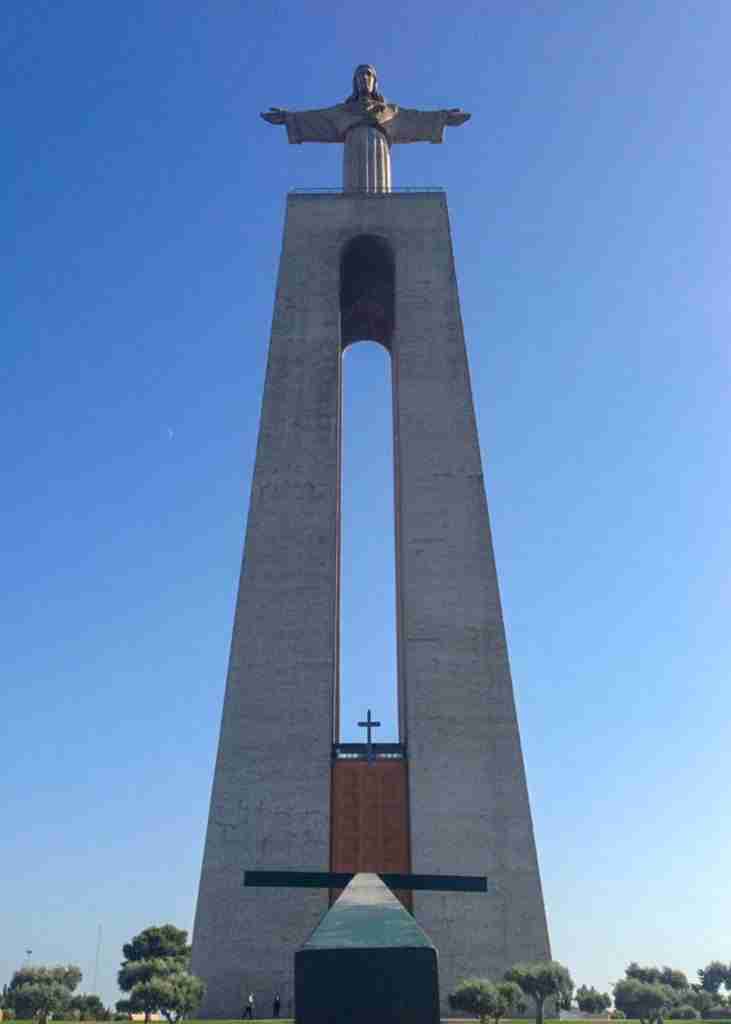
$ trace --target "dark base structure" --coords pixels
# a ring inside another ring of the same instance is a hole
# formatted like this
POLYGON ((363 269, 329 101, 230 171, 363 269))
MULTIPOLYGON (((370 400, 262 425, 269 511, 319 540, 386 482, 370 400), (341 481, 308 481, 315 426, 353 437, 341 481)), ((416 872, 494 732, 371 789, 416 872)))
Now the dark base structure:
POLYGON ((376 874, 358 874, 353 879, 301 949, 295 955, 295 996, 297 1024, 424 1024, 440 1024, 437 951, 424 932, 376 874))

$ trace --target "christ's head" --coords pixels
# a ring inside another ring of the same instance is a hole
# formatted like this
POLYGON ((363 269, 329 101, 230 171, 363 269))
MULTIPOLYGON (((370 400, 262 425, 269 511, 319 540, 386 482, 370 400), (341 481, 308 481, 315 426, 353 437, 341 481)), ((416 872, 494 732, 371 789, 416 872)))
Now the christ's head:
POLYGON ((356 67, 353 77, 353 89, 348 101, 356 101, 362 97, 368 97, 383 102, 383 97, 378 90, 378 85, 376 71, 372 65, 366 64, 361 64, 356 67))
POLYGON ((376 76, 375 69, 368 65, 360 65, 356 70, 354 76, 354 85, 359 95, 371 95, 375 89, 376 81, 376 76))

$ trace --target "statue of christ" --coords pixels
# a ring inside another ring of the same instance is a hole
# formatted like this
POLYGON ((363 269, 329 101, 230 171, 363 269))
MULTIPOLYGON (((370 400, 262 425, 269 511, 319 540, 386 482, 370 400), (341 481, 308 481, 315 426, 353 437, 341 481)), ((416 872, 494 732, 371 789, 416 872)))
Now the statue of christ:
POLYGON ((286 126, 289 143, 303 142, 344 143, 343 184, 344 191, 366 191, 387 192, 391 190, 390 148, 393 144, 419 142, 442 143, 444 126, 460 126, 472 116, 458 108, 433 111, 422 111, 400 107, 387 102, 378 90, 376 71, 371 65, 358 65, 353 76, 353 92, 344 102, 328 108, 295 112, 274 107, 260 116, 270 124, 286 126))

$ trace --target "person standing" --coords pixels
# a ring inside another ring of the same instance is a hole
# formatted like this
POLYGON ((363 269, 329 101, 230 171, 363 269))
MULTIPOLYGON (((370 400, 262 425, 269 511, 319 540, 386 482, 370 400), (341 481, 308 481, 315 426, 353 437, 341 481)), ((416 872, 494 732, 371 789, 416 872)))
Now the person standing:
POLYGON ((248 997, 244 1012, 244 1019, 253 1019, 254 1015, 255 1005, 255 1001, 253 993, 250 993, 248 997))
POLYGON ((274 997, 272 1011, 272 1015, 274 1019, 278 1019, 280 1016, 281 1001, 278 992, 274 997))

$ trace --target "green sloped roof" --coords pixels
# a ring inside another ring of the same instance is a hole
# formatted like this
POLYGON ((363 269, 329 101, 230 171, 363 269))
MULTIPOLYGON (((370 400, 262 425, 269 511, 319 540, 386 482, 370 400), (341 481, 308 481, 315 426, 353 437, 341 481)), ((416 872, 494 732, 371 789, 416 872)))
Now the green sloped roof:
POLYGON ((361 873, 355 876, 332 907, 328 911, 302 948, 306 949, 329 948, 427 947, 434 948, 433 944, 411 915, 376 874, 361 873))

